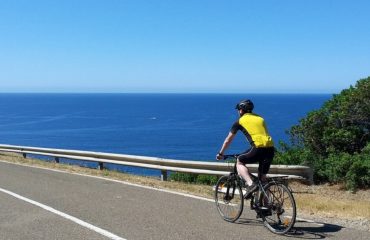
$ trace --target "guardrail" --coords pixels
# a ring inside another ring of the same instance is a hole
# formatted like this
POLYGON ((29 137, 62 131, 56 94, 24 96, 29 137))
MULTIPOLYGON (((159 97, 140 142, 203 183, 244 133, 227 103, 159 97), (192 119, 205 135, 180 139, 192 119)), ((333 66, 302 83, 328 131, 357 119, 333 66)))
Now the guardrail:
MULTIPOLYGON (((23 158, 27 158, 27 154, 53 157, 58 164, 61 158, 75 160, 89 161, 98 163, 99 169, 103 169, 105 163, 154 169, 161 170, 161 180, 167 180, 168 171, 173 172, 178 172, 198 174, 217 175, 224 175, 230 173, 230 164, 218 162, 193 161, 187 160, 177 160, 143 156, 97 152, 47 148, 7 145, 0 144, 0 152, 10 152, 23 154, 23 158)), ((285 175, 289 178, 298 179, 312 183, 313 181, 313 173, 311 168, 305 166, 289 165, 271 165, 269 173, 270 176, 274 176, 285 175)), ((252 172, 257 172, 258 166, 257 164, 248 164, 248 169, 252 172)))

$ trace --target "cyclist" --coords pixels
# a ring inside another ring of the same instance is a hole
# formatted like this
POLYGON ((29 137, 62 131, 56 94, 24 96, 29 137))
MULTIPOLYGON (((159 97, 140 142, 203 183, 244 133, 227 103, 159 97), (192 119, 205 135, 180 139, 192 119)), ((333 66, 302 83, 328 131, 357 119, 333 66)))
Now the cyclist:
POLYGON ((246 181, 247 187, 245 198, 249 198, 252 192, 257 189, 257 185, 253 182, 246 164, 259 162, 258 174, 261 181, 266 181, 266 175, 269 171, 272 160, 274 156, 274 145, 271 137, 268 133, 264 119, 260 116, 252 112, 254 108, 254 103, 250 100, 243 100, 236 105, 240 118, 233 124, 231 129, 216 157, 217 161, 224 159, 223 155, 225 151, 229 146, 233 140, 236 134, 239 130, 243 132, 252 147, 237 157, 237 170, 240 176, 246 181))

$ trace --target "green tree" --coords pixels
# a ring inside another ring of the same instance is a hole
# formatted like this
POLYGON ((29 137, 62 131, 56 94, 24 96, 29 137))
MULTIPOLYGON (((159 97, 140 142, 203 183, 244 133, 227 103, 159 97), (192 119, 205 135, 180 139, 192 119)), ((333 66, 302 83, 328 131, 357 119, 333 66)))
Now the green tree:
POLYGON ((326 157, 335 152, 344 152, 352 154, 356 152, 360 152, 366 145, 369 142, 370 136, 369 132, 370 128, 370 77, 359 80, 354 88, 352 85, 349 89, 343 90, 340 94, 334 95, 332 99, 326 102, 321 109, 309 113, 307 117, 301 120, 299 124, 291 128, 290 133, 293 144, 306 148, 313 152, 315 152, 321 156, 326 157))
POLYGON ((289 132, 291 139, 291 145, 280 143, 280 150, 275 159, 275 163, 284 164, 302 164, 311 166, 314 171, 314 178, 316 182, 321 182, 344 183, 347 188, 353 190, 359 187, 366 188, 370 187, 370 77, 359 80, 356 85, 344 90, 340 94, 335 95, 318 110, 308 113, 306 117, 300 120, 299 124, 292 127, 289 132))

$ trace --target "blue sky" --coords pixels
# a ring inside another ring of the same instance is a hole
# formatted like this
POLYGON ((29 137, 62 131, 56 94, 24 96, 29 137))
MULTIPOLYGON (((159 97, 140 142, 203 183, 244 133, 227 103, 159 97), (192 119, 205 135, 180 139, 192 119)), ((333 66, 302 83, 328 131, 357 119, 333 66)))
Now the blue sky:
POLYGON ((370 1, 331 1, 327 0, 295 1, 199 0, 125 0, 77 1, 62 0, 56 1, 0 0, 0 92, 207 92, 290 93, 336 93, 370 74, 370 1))

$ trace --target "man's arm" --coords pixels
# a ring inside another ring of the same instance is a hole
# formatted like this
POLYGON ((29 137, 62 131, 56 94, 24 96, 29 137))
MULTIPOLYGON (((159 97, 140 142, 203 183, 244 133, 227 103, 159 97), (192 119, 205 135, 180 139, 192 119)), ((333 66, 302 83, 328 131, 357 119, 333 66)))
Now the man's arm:
POLYGON ((236 134, 235 134, 231 132, 230 131, 227 137, 226 137, 222 146, 219 152, 216 157, 219 160, 223 159, 223 155, 225 151, 229 146, 233 140, 236 134))

